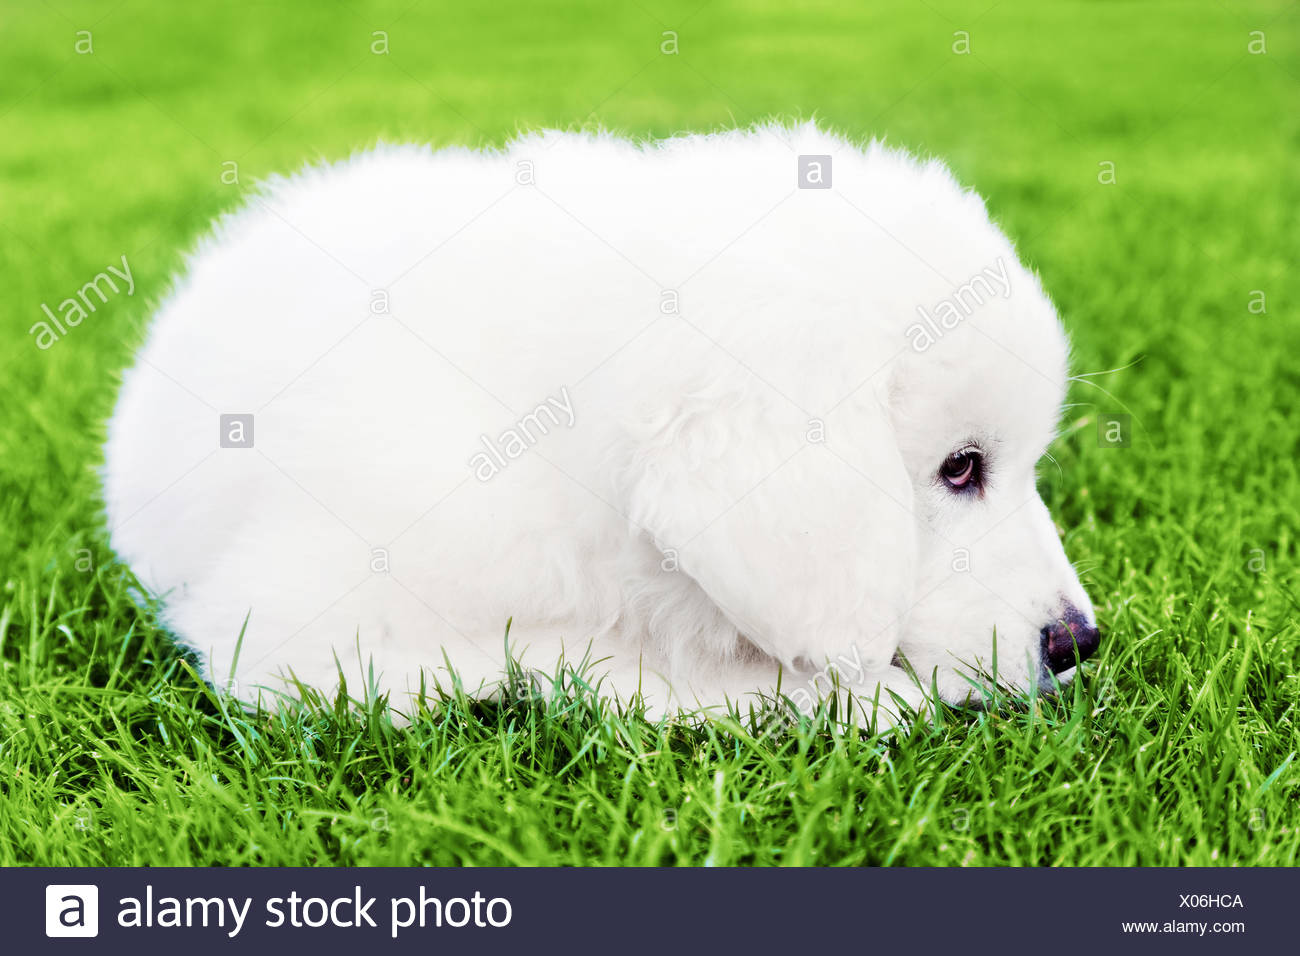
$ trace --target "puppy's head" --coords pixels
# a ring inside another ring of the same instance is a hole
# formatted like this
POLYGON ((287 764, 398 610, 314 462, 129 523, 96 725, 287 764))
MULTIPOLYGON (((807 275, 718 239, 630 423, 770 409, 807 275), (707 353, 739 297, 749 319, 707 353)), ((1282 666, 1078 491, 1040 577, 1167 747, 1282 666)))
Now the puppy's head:
POLYGON ((897 648, 927 685, 936 682, 941 698, 954 704, 979 700, 981 687, 994 672, 999 683, 1023 690, 1071 680, 1077 664, 1098 649, 1099 636, 1092 605, 1065 553, 1053 522, 1036 489, 1036 469, 1054 435, 1067 380, 1068 344, 1052 306, 1035 277, 1009 257, 999 257, 951 294, 921 308, 891 382, 889 404, 900 455, 912 485, 917 575, 913 600, 897 648))

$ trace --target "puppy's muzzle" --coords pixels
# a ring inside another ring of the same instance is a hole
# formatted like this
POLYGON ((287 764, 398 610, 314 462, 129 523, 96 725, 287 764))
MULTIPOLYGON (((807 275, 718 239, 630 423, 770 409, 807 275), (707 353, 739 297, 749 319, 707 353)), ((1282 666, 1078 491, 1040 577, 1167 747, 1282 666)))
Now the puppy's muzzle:
POLYGON ((1100 634, 1098 629, 1085 615, 1068 602, 1055 622, 1044 627, 1041 632, 1043 645, 1042 650, 1044 660, 1053 673, 1060 673, 1087 659, 1094 654, 1100 644, 1100 634))

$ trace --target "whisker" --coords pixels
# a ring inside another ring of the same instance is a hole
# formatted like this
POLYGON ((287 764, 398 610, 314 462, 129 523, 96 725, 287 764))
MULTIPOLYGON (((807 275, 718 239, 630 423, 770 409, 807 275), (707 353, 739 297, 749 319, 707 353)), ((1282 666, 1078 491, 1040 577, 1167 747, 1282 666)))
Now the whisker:
MULTIPOLYGON (((1082 378, 1072 378, 1071 380, 1097 389, 1110 398, 1127 413, 1133 415, 1132 410, 1121 400, 1108 390, 1092 381, 1082 378)), ((1140 421, 1135 415, 1135 421, 1140 421)))
POLYGON ((1063 482, 1064 479, 1064 473, 1060 464, 1054 456, 1048 451, 1044 451, 1044 457, 1057 467, 1059 476, 1063 482))
POLYGON ((1145 356, 1139 356, 1127 365, 1103 371, 1087 373, 1080 373, 1070 376, 1068 380, 1077 381, 1101 375, 1111 374, 1131 368, 1138 364, 1145 356))

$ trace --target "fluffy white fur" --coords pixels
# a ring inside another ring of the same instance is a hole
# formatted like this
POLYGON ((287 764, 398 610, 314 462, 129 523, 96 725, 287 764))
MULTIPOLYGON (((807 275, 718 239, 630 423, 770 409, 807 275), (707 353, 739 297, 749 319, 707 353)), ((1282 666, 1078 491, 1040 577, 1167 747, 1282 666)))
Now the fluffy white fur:
POLYGON ((810 124, 687 136, 642 146, 607 135, 546 132, 521 136, 499 152, 389 145, 269 183, 243 210, 220 221, 162 306, 120 396, 106 448, 105 495, 114 548, 165 606, 164 622, 204 660, 209 678, 251 701, 289 676, 329 691, 342 668, 354 693, 371 670, 398 710, 422 681, 447 683, 448 661, 469 690, 490 694, 503 677, 507 618, 512 654, 539 671, 589 656, 606 692, 626 699, 640 689, 652 711, 717 705, 780 689, 802 707, 826 692, 832 675, 868 699, 881 687, 919 705, 924 696, 898 665, 901 656, 948 701, 967 700, 975 671, 990 668, 996 628, 999 680, 1023 688, 1046 681, 1041 632, 1066 603, 1093 614, 1035 487, 1035 467, 1052 437, 1067 375, 1067 343, 1051 303, 974 194, 961 188, 943 166, 874 144, 863 150, 810 124), (1008 283, 918 352, 920 316, 1001 263, 1008 283), (985 450, 987 486, 983 495, 955 495, 937 476, 946 455, 974 440, 985 450), (218 448, 221 413, 254 413, 254 448, 218 448), (797 155, 831 155, 832 189, 797 189, 797 155))

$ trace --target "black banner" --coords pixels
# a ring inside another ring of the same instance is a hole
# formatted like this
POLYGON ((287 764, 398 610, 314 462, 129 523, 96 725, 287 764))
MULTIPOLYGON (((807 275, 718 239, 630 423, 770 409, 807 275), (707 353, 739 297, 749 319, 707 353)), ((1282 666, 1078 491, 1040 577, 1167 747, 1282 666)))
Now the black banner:
POLYGON ((477 954, 601 950, 624 953, 817 951, 826 946, 851 947, 850 952, 920 952, 938 946, 966 952, 1023 951, 1128 953, 1251 952, 1294 949, 1297 874, 1289 870, 1250 869, 728 870, 516 870, 302 869, 14 869, 0 871, 5 951, 91 952, 107 943, 114 952, 189 954, 282 951, 285 946, 309 946, 313 954, 392 948, 433 951, 445 946, 477 954))

